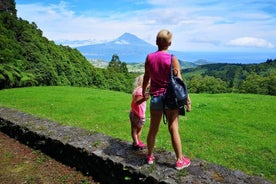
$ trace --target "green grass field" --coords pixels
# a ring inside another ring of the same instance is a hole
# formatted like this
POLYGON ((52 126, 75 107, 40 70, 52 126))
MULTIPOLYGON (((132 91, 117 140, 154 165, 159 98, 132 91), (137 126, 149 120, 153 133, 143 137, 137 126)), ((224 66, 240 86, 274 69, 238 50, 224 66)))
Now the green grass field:
MULTIPOLYGON (((183 151, 188 157, 197 158, 222 165, 231 169, 240 170, 248 174, 259 176, 270 180, 276 183, 276 122, 275 118, 276 112, 276 96, 271 96, 247 94, 191 94, 193 110, 184 117, 180 116, 180 130, 183 147, 183 151)), ((88 88, 66 87, 33 87, 29 88, 8 89, 0 91, 0 106, 10 107, 25 112, 30 113, 39 117, 50 119, 63 124, 82 128, 103 133, 127 141, 131 141, 129 120, 128 115, 130 107, 131 95, 126 93, 88 88)), ((161 124, 156 144, 157 149, 164 149, 172 151, 170 137, 167 129, 167 125, 161 124)), ((149 125, 149 111, 147 111, 147 121, 143 130, 143 141, 146 141, 146 137, 149 125)))

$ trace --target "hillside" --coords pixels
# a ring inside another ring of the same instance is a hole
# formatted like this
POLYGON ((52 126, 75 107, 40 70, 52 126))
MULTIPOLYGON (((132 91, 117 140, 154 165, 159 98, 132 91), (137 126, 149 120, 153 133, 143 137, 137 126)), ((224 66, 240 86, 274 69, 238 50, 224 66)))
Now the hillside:
POLYGON ((250 73, 254 72, 259 75, 263 76, 267 76, 270 72, 272 72, 276 70, 276 60, 266 60, 268 61, 258 64, 237 64, 221 63, 205 64, 199 65, 196 67, 190 67, 182 70, 182 73, 188 78, 197 74, 206 75, 212 76, 220 78, 225 81, 226 81, 231 78, 237 77, 243 79, 242 75, 246 73, 250 73))
MULTIPOLYGON (((94 68, 78 50, 71 48, 67 46, 57 45, 43 36, 43 32, 37 26, 34 22, 30 23, 28 21, 17 18, 16 13, 9 13, 12 12, 16 12, 15 6, 10 6, 15 9, 6 9, 4 8, 0 9, 0 69, 0 89, 6 88, 17 87, 43 85, 61 85, 84 86, 91 86, 92 82, 87 79, 93 78, 94 68)), ((14 1, 9 1, 13 3, 14 5, 14 1)))

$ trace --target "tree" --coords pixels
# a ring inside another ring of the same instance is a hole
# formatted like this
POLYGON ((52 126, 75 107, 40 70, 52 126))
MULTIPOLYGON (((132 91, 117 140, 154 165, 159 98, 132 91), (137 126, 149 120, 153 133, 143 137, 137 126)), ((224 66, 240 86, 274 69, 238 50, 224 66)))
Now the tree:
POLYGON ((201 92, 210 93, 222 93, 227 92, 227 86, 226 82, 222 81, 221 79, 206 75, 207 76, 195 75, 188 83, 188 88, 189 92, 194 93, 203 93, 201 92))
POLYGON ((127 66, 125 62, 121 62, 118 55, 114 54, 113 53, 112 57, 111 61, 110 61, 108 66, 107 69, 112 72, 121 73, 128 73, 128 71, 127 66))
POLYGON ((221 79, 210 76, 204 76, 202 80, 202 84, 201 85, 203 88, 203 92, 216 93, 222 93, 226 92, 227 85, 226 82, 222 81, 221 79))
POLYGON ((268 94, 270 95, 274 95, 275 97, 276 93, 276 69, 275 69, 270 73, 269 74, 267 78, 268 80, 267 84, 268 82, 267 86, 268 84, 268 94))
POLYGON ((200 75, 195 75, 191 80, 186 83, 189 85, 187 85, 189 92, 194 93, 199 93, 201 92, 200 85, 201 87, 202 76, 200 75))
POLYGON ((245 93, 262 94, 266 94, 268 93, 268 89, 266 81, 265 83, 266 79, 265 78, 258 75, 254 72, 251 72, 242 83, 241 86, 241 92, 245 93))

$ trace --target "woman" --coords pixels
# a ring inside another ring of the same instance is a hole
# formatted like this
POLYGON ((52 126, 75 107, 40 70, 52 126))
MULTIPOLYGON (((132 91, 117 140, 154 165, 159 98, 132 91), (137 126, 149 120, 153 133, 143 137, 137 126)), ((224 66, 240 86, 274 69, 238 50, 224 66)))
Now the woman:
POLYGON ((161 30, 157 35, 156 39, 156 43, 158 47, 158 51, 148 54, 146 59, 145 66, 145 72, 143 82, 143 86, 142 93, 146 98, 147 92, 146 94, 147 87, 150 80, 150 88, 149 92, 151 96, 150 107, 150 116, 151 114, 150 126, 147 138, 147 145, 148 149, 147 158, 147 164, 153 164, 155 158, 153 154, 156 136, 157 135, 164 110, 167 116, 168 123, 168 127, 171 137, 173 148, 175 152, 176 157, 176 161, 175 166, 178 171, 190 165, 190 159, 183 156, 182 152, 182 148, 181 141, 178 128, 178 109, 169 109, 163 105, 163 95, 169 82, 170 64, 172 63, 173 70, 175 75, 177 74, 179 78, 182 78, 179 63, 177 58, 168 53, 168 49, 171 45, 172 35, 168 30, 161 30))

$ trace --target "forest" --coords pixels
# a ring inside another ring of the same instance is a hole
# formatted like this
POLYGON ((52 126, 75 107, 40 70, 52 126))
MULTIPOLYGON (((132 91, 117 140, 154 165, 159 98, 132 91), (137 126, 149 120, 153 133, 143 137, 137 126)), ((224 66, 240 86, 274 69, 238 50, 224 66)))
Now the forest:
POLYGON ((267 59, 267 61, 263 63, 257 64, 228 64, 222 63, 201 65, 195 68, 186 69, 182 70, 182 74, 186 80, 189 88, 189 91, 193 93, 227 93, 231 92, 242 93, 248 93, 270 95, 276 95, 276 59, 267 59))
MULTIPOLYGON (((136 76, 141 74, 137 72, 129 72, 126 63, 121 61, 118 55, 114 54, 110 57, 110 61, 107 68, 100 68, 94 67, 78 50, 68 46, 58 45, 43 36, 43 31, 39 29, 35 23, 27 21, 17 17, 14 0, 9 0, 5 1, 0 1, 0 89, 35 86, 65 86, 92 87, 131 93, 133 89, 133 83, 136 76)), ((227 93, 231 92, 240 93, 250 93, 272 95, 276 95, 276 59, 267 59, 264 63, 243 65, 244 64, 211 64, 201 65, 195 68, 190 68, 182 70, 183 77, 188 86, 189 92, 194 93, 227 93)))

